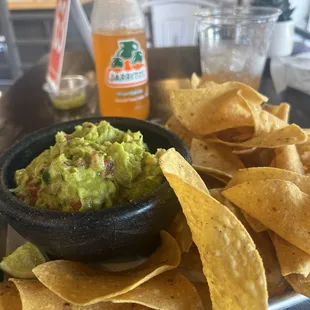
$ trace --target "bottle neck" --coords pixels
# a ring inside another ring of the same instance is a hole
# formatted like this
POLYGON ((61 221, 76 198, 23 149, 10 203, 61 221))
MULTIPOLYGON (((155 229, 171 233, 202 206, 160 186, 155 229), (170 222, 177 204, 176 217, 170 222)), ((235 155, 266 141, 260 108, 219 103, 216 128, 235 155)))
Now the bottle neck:
POLYGON ((91 20, 93 33, 94 32, 100 31, 105 32, 126 31, 129 32, 144 31, 145 27, 144 15, 141 9, 137 0, 95 0, 91 20))

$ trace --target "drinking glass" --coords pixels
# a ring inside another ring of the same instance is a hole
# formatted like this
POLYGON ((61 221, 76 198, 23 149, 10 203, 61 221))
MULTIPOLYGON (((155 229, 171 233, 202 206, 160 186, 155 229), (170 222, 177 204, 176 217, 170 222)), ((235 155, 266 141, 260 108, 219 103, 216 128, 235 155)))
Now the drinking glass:
POLYGON ((229 81, 238 81, 249 85, 258 90, 265 63, 269 44, 274 25, 282 11, 280 10, 267 7, 234 7, 232 8, 220 8, 201 11, 196 14, 200 20, 199 25, 200 54, 201 60, 201 68, 204 79, 221 83, 229 81))

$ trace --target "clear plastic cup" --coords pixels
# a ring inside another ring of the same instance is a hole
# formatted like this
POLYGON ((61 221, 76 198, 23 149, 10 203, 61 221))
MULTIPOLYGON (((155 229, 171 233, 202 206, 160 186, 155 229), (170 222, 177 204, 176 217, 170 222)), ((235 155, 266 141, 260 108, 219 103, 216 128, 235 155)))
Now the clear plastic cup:
POLYGON ((212 9, 201 11, 196 14, 200 20, 199 27, 200 53, 202 74, 205 79, 217 82, 237 81, 245 83, 256 89, 259 88, 261 78, 264 68, 273 27, 278 18, 282 10, 266 7, 233 7, 231 8, 224 8, 212 9))
POLYGON ((85 104, 86 100, 88 81, 86 78, 81 75, 69 75, 62 78, 60 82, 59 92, 57 94, 53 91, 48 83, 44 84, 43 88, 48 94, 54 107, 60 110, 67 110, 76 108, 81 106, 85 104))

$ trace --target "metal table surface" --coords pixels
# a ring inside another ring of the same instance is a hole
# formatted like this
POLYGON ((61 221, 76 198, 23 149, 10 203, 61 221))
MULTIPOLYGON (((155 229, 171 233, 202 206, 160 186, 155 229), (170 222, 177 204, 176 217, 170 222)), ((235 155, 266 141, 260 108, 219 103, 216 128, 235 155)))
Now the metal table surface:
MULTIPOLYGON (((97 90, 94 86, 89 88, 87 104, 83 107, 69 112, 60 112, 53 108, 46 94, 42 89, 45 79, 47 63, 47 56, 18 79, 10 89, 0 100, 0 153, 18 139, 31 132, 50 125, 70 120, 99 115, 97 90)), ((149 62, 151 109, 150 118, 156 118, 166 121, 172 113, 169 104, 169 93, 170 89, 189 87, 189 78, 193 72, 200 73, 200 57, 198 47, 180 47, 176 48, 149 49, 149 62)), ((289 102, 292 106, 290 122, 294 122, 304 128, 310 128, 310 96, 296 90, 288 89, 279 95, 275 93, 269 72, 265 70, 261 85, 260 91, 270 98, 271 103, 289 102)), ((93 62, 86 52, 75 52, 65 54, 63 74, 84 74, 94 70, 93 62)), ((303 310, 310 309, 310 302, 309 301, 291 308, 289 310, 303 310)), ((0 237, 6 237, 6 224, 0 222, 0 237)), ((0 255, 4 254, 4 249, 0 247, 0 255)))

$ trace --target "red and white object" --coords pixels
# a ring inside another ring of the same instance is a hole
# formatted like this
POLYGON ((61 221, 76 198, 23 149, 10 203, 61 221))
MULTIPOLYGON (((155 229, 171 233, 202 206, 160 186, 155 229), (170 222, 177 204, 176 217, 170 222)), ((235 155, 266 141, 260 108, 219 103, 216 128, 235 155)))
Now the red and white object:
POLYGON ((53 91, 56 93, 58 92, 61 78, 63 62, 66 41, 69 16, 71 0, 57 0, 57 3, 55 13, 53 30, 53 34, 51 46, 49 64, 47 74, 47 81, 50 85, 53 91))

